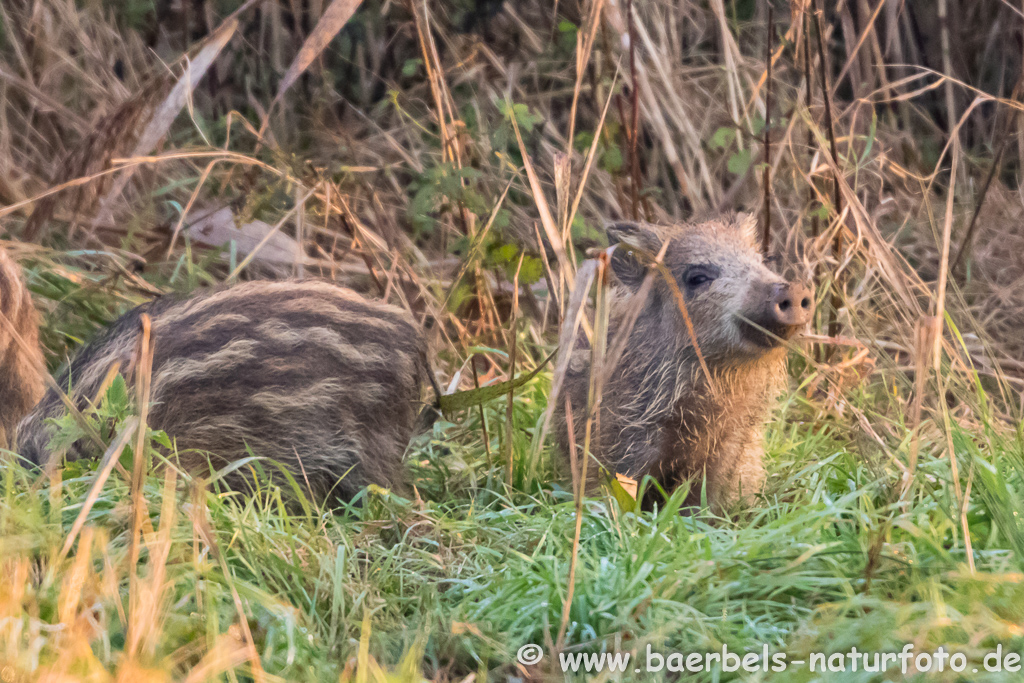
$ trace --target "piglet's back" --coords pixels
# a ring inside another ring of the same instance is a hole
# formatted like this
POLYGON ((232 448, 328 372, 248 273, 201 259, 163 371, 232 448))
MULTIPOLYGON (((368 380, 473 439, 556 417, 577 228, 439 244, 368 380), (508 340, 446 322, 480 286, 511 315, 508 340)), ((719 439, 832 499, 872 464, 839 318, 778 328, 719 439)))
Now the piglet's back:
MULTIPOLYGON (((131 380, 143 313, 151 317, 154 346, 150 423, 175 439, 181 463, 189 469, 205 468, 208 454, 216 467, 256 454, 282 463, 302 486, 307 484, 314 496, 348 498, 367 483, 402 489, 405 483, 402 455, 413 431, 427 370, 425 342, 417 325, 405 311, 324 281, 254 282, 184 300, 162 298, 129 312, 76 356, 57 381, 83 407, 99 390, 114 365, 131 380)), ((54 455, 46 449, 52 433, 44 419, 63 413, 60 397, 51 391, 18 429, 21 453, 41 465, 54 455)), ((88 445, 79 443, 67 455, 72 458, 88 454, 88 445)), ((245 486, 243 474, 227 482, 237 488, 245 486)))

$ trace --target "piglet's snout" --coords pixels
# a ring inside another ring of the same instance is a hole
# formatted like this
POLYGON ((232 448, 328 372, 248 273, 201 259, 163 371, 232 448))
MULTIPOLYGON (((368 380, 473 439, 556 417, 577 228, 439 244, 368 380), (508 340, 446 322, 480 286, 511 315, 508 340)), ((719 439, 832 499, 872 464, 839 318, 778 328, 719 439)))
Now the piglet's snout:
POLYGON ((780 336, 788 339, 811 320, 814 308, 813 292, 809 287, 796 283, 780 283, 772 286, 767 303, 767 319, 780 336))

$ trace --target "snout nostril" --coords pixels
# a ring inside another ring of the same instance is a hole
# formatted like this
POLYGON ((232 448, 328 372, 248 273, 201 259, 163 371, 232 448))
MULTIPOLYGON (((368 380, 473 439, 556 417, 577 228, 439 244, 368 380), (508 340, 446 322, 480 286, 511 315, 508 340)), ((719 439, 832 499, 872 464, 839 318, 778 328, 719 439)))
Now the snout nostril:
POLYGON ((804 297, 801 301, 801 307, 804 309, 809 309, 811 305, 811 302, 809 297, 804 297))
POLYGON ((789 299, 785 299, 778 303, 779 311, 786 311, 790 309, 791 305, 791 301, 789 299))

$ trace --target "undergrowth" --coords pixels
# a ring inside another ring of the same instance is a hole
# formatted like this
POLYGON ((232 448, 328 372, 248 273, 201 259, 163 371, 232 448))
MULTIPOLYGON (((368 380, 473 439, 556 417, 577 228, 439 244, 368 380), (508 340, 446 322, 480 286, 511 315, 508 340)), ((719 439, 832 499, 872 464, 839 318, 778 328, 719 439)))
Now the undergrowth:
MULTIPOLYGON (((575 517, 572 495, 549 476, 548 450, 533 482, 520 478, 508 488, 502 463, 487 459, 477 421, 441 422, 414 442, 407 454, 419 496, 411 501, 372 486, 350 505, 327 511, 298 496, 273 468, 250 461, 256 492, 248 497, 165 466, 147 477, 143 493, 149 517, 136 565, 131 565, 131 479, 115 471, 97 493, 75 543, 62 553, 95 480, 98 462, 77 460, 51 480, 10 461, 4 465, 0 510, 0 546, 3 550, 0 608, 9 666, 16 672, 62 670, 83 680, 103 680, 124 668, 130 642, 148 664, 145 681, 234 668, 256 679, 238 616, 241 608, 263 671, 286 680, 345 680, 359 669, 389 671, 393 680, 503 679, 524 674, 514 663, 518 648, 531 642, 551 649, 566 596, 575 517), (125 604, 131 582, 138 582, 141 608, 125 604)), ((893 467, 851 447, 846 425, 806 422, 808 404, 795 397, 783 407, 768 442, 769 485, 758 504, 727 517, 679 513, 686 490, 679 490, 659 511, 639 512, 606 495, 587 500, 564 652, 672 653, 769 651, 806 662, 812 652, 898 652, 909 641, 917 652, 960 651, 984 674, 983 657, 1000 644, 1009 652, 1024 646, 1020 627, 1024 590, 1019 550, 1024 534, 1011 511, 1023 491, 1024 439, 994 435, 980 447, 976 435, 957 432, 957 453, 962 469, 974 469, 976 491, 968 510, 976 572, 968 571, 954 499, 939 484, 950 476, 943 459, 921 463, 926 483, 910 501, 895 500, 893 467)), ((123 426, 130 413, 124 382, 116 382, 93 419, 123 426)), ((515 403, 515 418, 525 425, 541 419, 545 393, 528 386, 515 403)), ((824 680, 793 664, 784 672, 760 673, 762 680, 824 680)), ((499 426, 507 409, 502 399, 485 406, 484 416, 499 426)), ((875 680, 849 672, 827 674, 829 680, 875 680)), ((719 680, 720 666, 691 680, 719 680)), ((516 459, 528 457, 529 443, 516 443, 516 459)), ((167 438, 157 432, 151 443, 166 452, 167 438)), ((1000 673, 971 680, 1002 680, 1000 673)))

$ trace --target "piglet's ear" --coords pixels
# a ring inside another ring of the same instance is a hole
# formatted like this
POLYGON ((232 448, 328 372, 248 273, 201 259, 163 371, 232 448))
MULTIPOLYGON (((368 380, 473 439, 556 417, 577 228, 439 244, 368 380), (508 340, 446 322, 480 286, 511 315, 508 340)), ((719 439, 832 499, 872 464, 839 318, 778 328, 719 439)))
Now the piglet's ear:
POLYGON ((647 262, 652 254, 656 253, 660 250, 661 240, 653 230, 641 223, 628 221, 622 221, 608 224, 606 228, 609 244, 616 246, 611 261, 612 269, 617 279, 625 286, 631 289, 639 288, 647 272, 647 262))
POLYGON ((656 252, 660 249, 661 240, 651 225, 633 221, 618 221, 606 225, 605 229, 610 245, 621 243, 629 244, 644 250, 656 252))
POLYGON ((759 234, 758 223, 757 219, 754 215, 747 213, 737 213, 734 223, 746 243, 760 253, 761 249, 761 238, 759 234))
POLYGON ((619 243, 625 239, 643 229, 639 223, 632 221, 619 221, 606 224, 605 229, 608 239, 610 245, 619 243))

